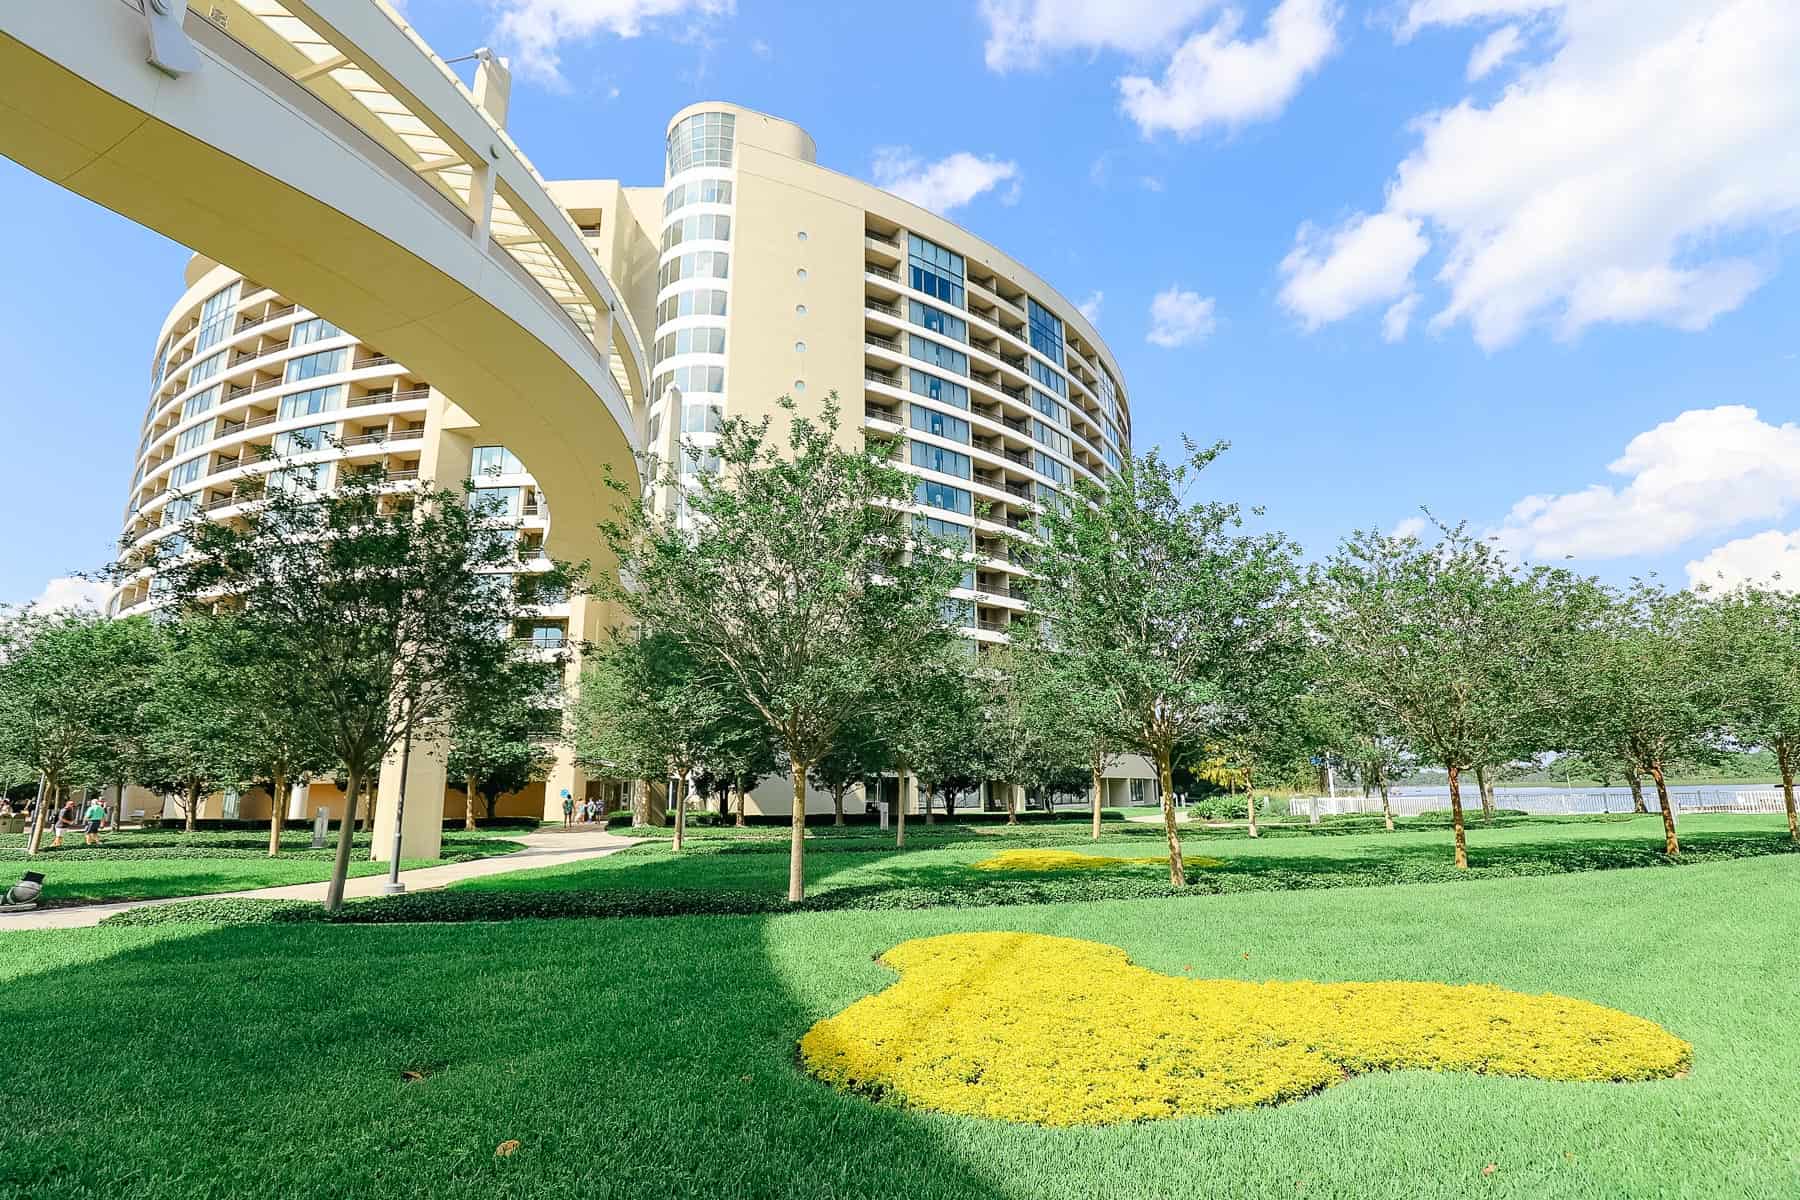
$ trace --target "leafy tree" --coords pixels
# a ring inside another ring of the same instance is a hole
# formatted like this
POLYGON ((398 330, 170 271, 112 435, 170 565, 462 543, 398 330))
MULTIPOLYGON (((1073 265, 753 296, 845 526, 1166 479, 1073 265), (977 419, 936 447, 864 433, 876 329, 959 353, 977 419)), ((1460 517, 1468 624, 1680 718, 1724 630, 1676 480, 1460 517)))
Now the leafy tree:
POLYGON ((714 698, 720 708, 707 728, 702 749, 702 760, 721 783, 721 792, 729 792, 735 826, 745 826, 747 795, 764 779, 776 773, 780 765, 767 725, 758 712, 746 704, 739 693, 722 688, 714 698))
POLYGON ((105 652, 111 666, 96 685, 105 691, 105 708, 99 715, 99 741, 95 763, 97 781, 114 787, 115 800, 110 813, 112 826, 116 831, 123 818, 127 788, 141 781, 149 768, 147 740, 146 706, 154 694, 155 671, 168 648, 167 632, 145 617, 108 622, 96 628, 96 635, 111 645, 105 652))
POLYGON ((447 769, 450 779, 462 781, 465 798, 464 828, 476 829, 475 802, 478 794, 485 799, 485 816, 491 820, 499 796, 521 789, 546 771, 552 760, 550 746, 556 723, 553 714, 559 702, 557 682, 564 667, 560 657, 544 660, 507 656, 491 671, 473 676, 471 682, 486 686, 460 686, 449 719, 450 742, 447 769))
POLYGON ((1466 835, 1460 787, 1461 772, 1505 760, 1525 729, 1545 727, 1560 701, 1559 686, 1567 667, 1574 610, 1584 592, 1564 571, 1511 567, 1494 548, 1459 528, 1441 528, 1437 544, 1362 530, 1346 538, 1327 564, 1316 592, 1316 620, 1329 684, 1347 703, 1370 715, 1379 729, 1397 734, 1424 760, 1447 768, 1457 868, 1467 867, 1466 835))
POLYGON ((0 776, 11 782, 42 780, 44 792, 28 834, 27 853, 37 853, 46 812, 55 810, 72 790, 100 783, 116 765, 119 746, 108 739, 118 731, 116 706, 122 702, 119 685, 133 695, 141 689, 141 663, 132 657, 132 648, 144 642, 144 621, 112 622, 96 614, 73 610, 45 613, 30 608, 0 616, 0 776))
POLYGON ((1009 652, 1008 672, 1014 681, 1014 699, 1025 721, 1035 727, 1054 731, 1065 757, 1078 758, 1089 774, 1091 837, 1097 841, 1101 836, 1105 773, 1123 757, 1111 696, 1104 690, 1090 685, 1075 660, 1051 648, 1039 623, 1027 620, 1009 652))
MULTIPOLYGON (((284 464, 275 469, 262 496, 231 524, 197 517, 186 526, 179 552, 114 565, 122 573, 151 565, 178 612, 242 609, 269 643, 268 654, 308 688, 317 705, 322 746, 346 773, 345 806, 325 907, 341 906, 359 795, 367 778, 410 729, 446 724, 469 675, 495 662, 491 647, 529 611, 527 600, 511 583, 519 535, 467 486, 460 492, 413 484, 396 494, 380 474, 342 473, 331 492, 320 491, 308 470, 284 464)), ((566 588, 578 571, 555 563, 549 571, 520 578, 535 589, 566 588)))
POLYGON ((620 565, 620 580, 608 593, 647 633, 667 636, 682 646, 701 670, 706 691, 728 691, 761 716, 786 762, 793 788, 788 895, 803 899, 806 778, 846 727, 873 711, 885 680, 945 644, 952 635, 940 611, 941 598, 960 576, 961 564, 921 537, 901 506, 913 498, 913 480, 892 463, 889 443, 846 447, 834 395, 817 420, 798 415, 791 400, 780 401, 790 420, 785 440, 770 437, 769 422, 725 421, 714 449, 721 471, 684 478, 678 464, 662 471, 660 483, 682 493, 681 513, 659 511, 633 487, 615 479, 623 513, 603 528, 620 565))
POLYGON ((1107 487, 1078 480, 1075 503, 1048 507, 1040 519, 1041 545, 1033 551, 1038 575, 1028 596, 1046 623, 1051 644, 1067 655, 1086 688, 1106 697, 1109 723, 1120 742, 1148 756, 1159 772, 1171 886, 1185 884, 1174 802, 1172 771, 1177 751, 1243 726, 1248 701, 1242 675, 1289 627, 1298 584, 1297 547, 1282 534, 1244 534, 1239 506, 1216 501, 1189 502, 1188 490, 1224 446, 1197 451, 1189 444, 1189 458, 1178 466, 1165 463, 1155 452, 1128 460, 1107 487))
POLYGON ((145 728, 144 749, 147 773, 160 787, 173 793, 184 816, 185 831, 192 833, 203 799, 217 789, 243 784, 256 769, 244 752, 250 721, 234 702, 234 664, 230 656, 231 638, 222 618, 196 613, 170 626, 167 650, 155 667, 151 695, 143 707, 145 728))
POLYGON ((832 795, 834 808, 834 825, 844 825, 843 797, 850 789, 893 768, 890 748, 880 735, 877 721, 865 718, 854 724, 843 728, 825 755, 813 766, 810 777, 813 786, 832 795))
POLYGON ((665 633, 628 633, 612 636, 590 657, 572 713, 573 740, 578 758, 645 779, 676 779, 671 803, 674 823, 674 850, 684 849, 688 779, 700 764, 713 725, 724 711, 715 690, 707 686, 686 646, 665 633))
POLYGON ((1800 843, 1800 822, 1796 816, 1794 778, 1800 754, 1800 594, 1745 584, 1716 598, 1700 612, 1695 631, 1697 665, 1723 700, 1723 722, 1739 746, 1772 749, 1779 770, 1790 837, 1800 843))

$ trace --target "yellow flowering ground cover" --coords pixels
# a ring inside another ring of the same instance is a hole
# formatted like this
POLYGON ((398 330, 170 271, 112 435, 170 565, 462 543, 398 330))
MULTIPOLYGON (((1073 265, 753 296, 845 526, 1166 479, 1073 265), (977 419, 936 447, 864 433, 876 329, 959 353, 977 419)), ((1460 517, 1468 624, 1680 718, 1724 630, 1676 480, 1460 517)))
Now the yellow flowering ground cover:
MULTIPOLYGON (((1121 857, 1091 854, 1059 849, 1015 849, 998 853, 973 864, 976 869, 995 871, 1026 871, 1037 872, 1126 867, 1146 864, 1167 865, 1167 856, 1121 857)), ((1201 856, 1188 856, 1184 861, 1186 866, 1193 868, 1216 868, 1225 865, 1221 859, 1201 856)))
POLYGON ((1532 996, 1491 986, 1408 982, 1336 983, 1203 980, 1171 977, 1135 966, 1121 949, 1089 941, 1022 933, 956 933, 904 942, 880 957, 901 976, 897 983, 812 1026, 799 1043, 803 1062, 815 1076, 841 1089, 917 1108, 1048 1126, 1093 1125, 1203 1115, 1303 1098, 1363 1071, 1422 1069, 1592 1082, 1667 1079, 1688 1069, 1692 1047, 1651 1021, 1591 1003, 1550 994, 1532 996))

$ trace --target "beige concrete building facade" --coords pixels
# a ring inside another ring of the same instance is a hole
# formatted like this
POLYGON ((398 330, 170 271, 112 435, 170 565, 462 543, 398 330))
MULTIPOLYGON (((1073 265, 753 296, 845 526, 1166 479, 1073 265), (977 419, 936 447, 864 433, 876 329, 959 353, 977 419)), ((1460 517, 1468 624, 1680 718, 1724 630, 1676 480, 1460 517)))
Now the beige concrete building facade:
MULTIPOLYGON (((679 111, 665 130, 665 174, 660 187, 605 180, 550 181, 546 186, 617 293, 623 326, 642 332, 650 379, 633 412, 636 439, 652 457, 692 473, 717 469, 707 452, 724 418, 767 416, 783 395, 810 409, 837 395, 847 440, 871 431, 902 439, 902 466, 916 478, 916 519, 967 547, 965 576, 950 598, 964 634, 979 646, 1001 643, 1022 603, 1009 539, 1078 478, 1105 479, 1130 444, 1131 418, 1123 377, 1109 349, 1077 307, 1022 264, 940 216, 817 164, 813 140, 795 124, 729 104, 703 103, 679 111)), ((179 536, 179 524, 195 511, 225 517, 260 489, 272 455, 330 485, 337 473, 380 464, 398 491, 415 479, 493 489, 520 521, 527 565, 548 534, 551 504, 524 463, 482 430, 464 406, 372 345, 229 268, 197 256, 155 344, 148 402, 123 530, 135 542, 179 536)), ((599 633, 599 615, 579 599, 545 607, 514 634, 546 650, 599 633)), ((564 752, 545 784, 503 801, 500 811, 560 816, 561 797, 602 794, 564 752)), ((440 793, 446 813, 461 814, 462 796, 415 759, 407 807, 440 793)), ((1133 759, 1108 779, 1110 803, 1153 795, 1149 766, 1133 759)), ((157 600, 152 577, 126 584, 113 601, 117 613, 142 611, 157 600)), ((788 785, 772 780, 751 797, 752 807, 785 814, 788 785)), ((315 796, 289 798, 290 815, 309 815, 315 796)), ((664 508, 680 506, 680 488, 654 498, 664 508)))

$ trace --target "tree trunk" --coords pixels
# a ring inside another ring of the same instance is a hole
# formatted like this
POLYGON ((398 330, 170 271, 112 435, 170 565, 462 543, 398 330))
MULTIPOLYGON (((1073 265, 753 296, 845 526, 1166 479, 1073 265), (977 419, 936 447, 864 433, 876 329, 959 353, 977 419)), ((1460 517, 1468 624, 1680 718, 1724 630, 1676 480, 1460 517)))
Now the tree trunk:
POLYGON ((923 795, 926 824, 931 825, 936 824, 936 816, 933 802, 934 796, 934 787, 928 782, 920 781, 919 789, 923 795))
POLYGON ((353 769, 349 774, 345 794, 345 811, 339 826, 339 836, 333 863, 332 875, 327 888, 325 907, 327 912, 336 912, 342 905, 350 858, 357 814, 357 802, 362 782, 360 772, 353 769))
POLYGON ((1017 786, 1007 782, 1006 786, 1006 812, 1007 816, 1006 825, 1011 826, 1017 825, 1017 802, 1016 798, 1017 786))
POLYGON ((1161 803, 1168 850, 1168 862, 1171 887, 1180 888, 1185 886, 1185 867, 1176 819, 1175 800, 1172 784, 1172 755, 1168 750, 1162 750, 1157 753, 1157 764, 1161 793, 1161 803))
POLYGON ((280 849, 280 841, 285 812, 284 796, 286 789, 286 772, 278 767, 271 770, 271 802, 270 835, 268 853, 269 858, 278 856, 280 849))
POLYGON ((1257 821, 1257 809, 1256 800, 1253 787, 1248 786, 1247 779, 1246 800, 1248 823, 1248 836, 1252 838, 1260 838, 1260 832, 1257 821))
POLYGON ((466 830, 473 831, 477 829, 477 823, 475 815, 476 791, 479 781, 474 773, 465 774, 465 808, 464 817, 466 830))
POLYGON ((1800 822, 1796 818, 1796 802, 1795 798, 1793 752, 1792 747, 1785 739, 1777 740, 1776 746, 1783 787, 1785 807, 1790 836, 1793 841, 1800 843, 1800 822))
POLYGON ((1662 814, 1665 836, 1665 854, 1679 857, 1680 851, 1676 820, 1673 805, 1669 795, 1663 770, 1660 762, 1652 760, 1649 766, 1662 809, 1662 814))
POLYGON ((1103 786, 1102 774, 1098 766, 1092 766, 1091 771, 1092 792, 1091 797, 1091 839, 1097 841, 1101 838, 1103 786))
POLYGON ((896 849, 903 849, 905 844, 908 771, 906 765, 901 763, 897 776, 896 827, 896 849))
POLYGON ((1460 870, 1467 870, 1468 864, 1464 815, 1460 790, 1460 768, 1451 765, 1448 769, 1449 792, 1454 832, 1455 850, 1455 867, 1460 870))
POLYGON ((806 778, 810 764, 790 756, 790 766, 793 781, 788 900, 796 903, 804 899, 804 847, 806 812, 806 778))
POLYGON ((955 815, 956 803, 955 789, 947 787, 944 797, 944 808, 946 820, 953 820, 955 815))
POLYGON ((674 795, 674 830, 672 848, 675 852, 683 851, 685 842, 685 817, 687 806, 688 779, 685 773, 678 771, 675 776, 674 795))
POLYGON ((834 817, 833 826, 844 826, 845 822, 843 800, 845 787, 840 783, 833 788, 834 817))
POLYGON ((200 801, 199 792, 200 784, 196 781, 190 781, 187 790, 187 804, 185 813, 184 832, 193 833, 196 828, 197 809, 200 801))
POLYGON ((115 781, 115 802, 112 808, 111 817, 111 831, 116 833, 121 829, 123 820, 123 811, 126 801, 126 789, 128 785, 126 780, 122 778, 115 781))
POLYGON ((1641 774, 1634 768, 1627 768, 1626 777, 1633 799, 1633 814, 1647 814, 1648 810, 1643 791, 1641 774))
POLYGON ((1379 783, 1385 830, 1392 833, 1395 828, 1394 818, 1391 806, 1389 792, 1389 785, 1384 777, 1379 783))
POLYGON ((1484 822, 1492 823, 1495 817, 1492 786, 1487 773, 1487 766, 1478 764, 1475 769, 1484 822))
POLYGON ((60 785, 53 786, 41 782, 27 843, 27 855, 36 855, 40 850, 46 811, 48 807, 56 802, 56 795, 60 790, 60 785))
POLYGON ((741 779, 733 781, 733 787, 735 795, 735 828, 746 828, 746 790, 741 779))

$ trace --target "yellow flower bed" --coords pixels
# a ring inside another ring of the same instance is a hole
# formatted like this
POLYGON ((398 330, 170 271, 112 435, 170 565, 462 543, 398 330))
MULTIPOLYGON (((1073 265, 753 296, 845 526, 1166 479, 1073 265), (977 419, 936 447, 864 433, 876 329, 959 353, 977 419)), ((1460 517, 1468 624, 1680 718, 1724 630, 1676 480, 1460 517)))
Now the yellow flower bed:
MULTIPOLYGON (((1145 864, 1167 865, 1167 855, 1139 857, 1116 857, 1053 849, 1016 849, 1001 852, 972 864, 977 869, 996 871, 1025 871, 1040 872, 1134 866, 1145 864)), ((1191 856, 1184 859, 1185 866, 1195 868, 1217 868, 1225 864, 1217 858, 1191 856)))
POLYGON ((810 1072, 840 1089, 940 1112, 1051 1126, 1090 1125, 1202 1115, 1302 1098, 1362 1071, 1421 1069, 1593 1082, 1673 1077, 1688 1068, 1692 1047, 1648 1020, 1591 1003, 1550 994, 1533 996, 1489 986, 1406 982, 1349 983, 1255 982, 1174 978, 1133 965, 1122 950, 1095 942, 1023 933, 962 933, 904 942, 880 958, 902 976, 897 983, 812 1026, 799 1045, 810 1072))

